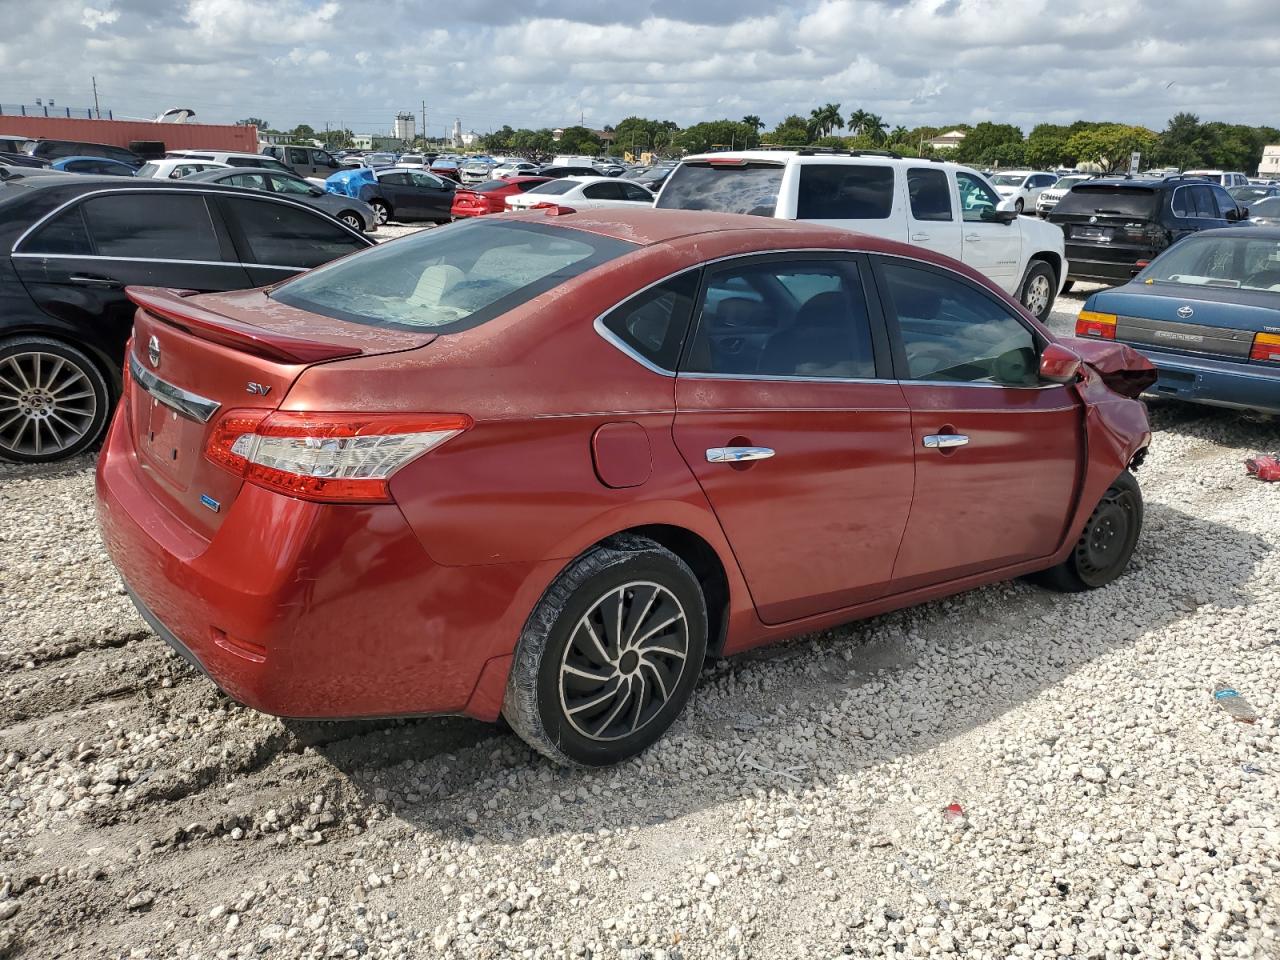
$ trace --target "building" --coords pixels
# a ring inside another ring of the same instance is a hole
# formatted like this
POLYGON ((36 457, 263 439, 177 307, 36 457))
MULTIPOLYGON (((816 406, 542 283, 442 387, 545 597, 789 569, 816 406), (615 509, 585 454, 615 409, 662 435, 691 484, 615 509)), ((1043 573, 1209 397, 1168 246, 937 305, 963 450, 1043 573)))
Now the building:
POLYGON ((1269 145, 1264 147, 1261 161, 1258 170, 1259 178, 1280 179, 1280 145, 1269 145))
MULTIPOLYGON (((70 117, 38 116, 5 113, 0 115, 0 131, 6 134, 34 139, 45 138, 99 143, 129 148, 135 143, 162 144, 159 151, 178 149, 211 149, 255 153, 259 150, 257 127, 250 125, 225 125, 190 123, 164 123, 107 119, 83 119, 70 117)), ((147 152, 157 150, 155 146, 149 146, 147 152)))
POLYGON ((373 135, 367 134, 352 134, 352 141, 354 149, 363 150, 373 150, 373 135))
POLYGON ((393 136, 397 139, 406 142, 412 142, 416 136, 416 119, 414 114, 407 112, 401 112, 396 115, 393 130, 393 136))
POLYGON ((463 136, 460 118, 455 118, 450 139, 452 146, 459 147, 463 147, 463 136))
POLYGON ((925 142, 936 150, 953 150, 959 147, 965 138, 965 132, 960 130, 951 130, 925 142))

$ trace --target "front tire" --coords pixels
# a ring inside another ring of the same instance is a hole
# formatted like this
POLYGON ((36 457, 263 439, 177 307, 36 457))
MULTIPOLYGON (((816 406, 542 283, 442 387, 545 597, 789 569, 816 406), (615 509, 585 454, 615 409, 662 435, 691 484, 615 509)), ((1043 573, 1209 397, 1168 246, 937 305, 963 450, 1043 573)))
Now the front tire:
POLYGON ((356 212, 349 211, 342 211, 338 216, 339 220, 352 228, 363 232, 366 228, 364 221, 356 212))
POLYGON ((375 221, 378 226, 385 225, 390 220, 391 214, 390 208, 384 201, 378 200, 372 200, 370 205, 374 211, 375 221))
POLYGON ((39 336, 23 336, 0 341, 0 459, 16 462, 40 463, 63 460, 79 454, 99 440, 107 424, 112 404, 111 392, 102 370, 85 352, 67 343, 39 336))
POLYGON ((1143 502, 1140 488, 1133 474, 1126 470, 1108 489, 1090 516, 1072 552, 1063 563, 1033 576, 1033 580, 1043 586, 1061 592, 1080 592, 1105 586, 1121 575, 1128 566, 1140 535, 1143 519, 1143 502))
POLYGON ((634 757, 661 737, 682 712, 697 681, 708 642, 705 600, 696 576, 679 557, 651 540, 622 535, 596 546, 572 563, 549 588, 530 617, 518 643, 504 699, 503 714, 519 737, 549 758, 562 765, 603 766, 634 757))
POLYGON ((1024 201, 1022 198, 1018 198, 1015 203, 1015 210, 1017 214, 1021 215, 1024 210, 1024 201))
POLYGON ((1019 298, 1024 307, 1042 322, 1048 322, 1056 296, 1056 276, 1052 268, 1045 262, 1037 260, 1031 262, 1025 276, 1019 298))

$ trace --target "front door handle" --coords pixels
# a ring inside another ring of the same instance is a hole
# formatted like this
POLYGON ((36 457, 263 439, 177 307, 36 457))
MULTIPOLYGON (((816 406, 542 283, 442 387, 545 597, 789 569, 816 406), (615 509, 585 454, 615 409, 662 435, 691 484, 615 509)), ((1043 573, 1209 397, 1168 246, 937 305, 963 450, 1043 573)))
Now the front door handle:
POLYGON ((763 447, 742 446, 744 447, 732 447, 710 448, 706 450, 706 460, 711 463, 732 463, 761 460, 772 458, 776 454, 772 448, 763 447))
POLYGON ((101 276, 72 274, 69 278, 70 282, 77 284, 84 285, 111 287, 115 288, 121 286, 120 282, 114 279, 101 276))
POLYGON ((967 435, 951 434, 940 434, 936 435, 927 435, 922 438, 923 446, 928 449, 948 449, 967 445, 970 439, 967 435))
POLYGON ((922 242, 930 240, 930 235, 926 233, 917 233, 910 236, 911 241, 916 242, 922 242))
POLYGON ((980 242, 982 238, 980 235, 974 234, 969 234, 964 236, 964 240, 967 242, 980 242))

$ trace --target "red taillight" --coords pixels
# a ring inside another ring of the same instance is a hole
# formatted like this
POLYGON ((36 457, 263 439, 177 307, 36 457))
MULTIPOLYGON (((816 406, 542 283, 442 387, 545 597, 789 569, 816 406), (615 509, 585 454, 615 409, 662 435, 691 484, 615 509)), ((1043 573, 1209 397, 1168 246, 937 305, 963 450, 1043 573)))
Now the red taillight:
POLYGON ((544 210, 546 216, 557 216, 575 213, 577 212, 575 208, 565 206, 552 202, 541 202, 525 209, 536 210, 544 210))
POLYGON ((1076 324, 1076 335, 1082 337, 1091 337, 1115 340, 1117 319, 1116 315, 1084 310, 1079 314, 1076 324))
POLYGON ((1257 333, 1254 338, 1250 353, 1250 361, 1256 361, 1274 363, 1280 363, 1280 334, 1257 333))
POLYGON ((1150 260, 1143 259, 1135 262, 1135 267, 1140 271, 1146 268, 1150 264, 1150 260))
POLYGON ((732 166, 743 167, 747 165, 747 160, 742 158, 732 157, 718 157, 716 158, 710 158, 706 161, 709 165, 716 166, 732 166))
POLYGON ((254 484, 302 499, 323 502, 390 502, 389 479, 398 469, 473 425, 469 417, 458 414, 429 415, 274 412, 239 409, 229 411, 215 424, 205 455, 212 462, 254 484))

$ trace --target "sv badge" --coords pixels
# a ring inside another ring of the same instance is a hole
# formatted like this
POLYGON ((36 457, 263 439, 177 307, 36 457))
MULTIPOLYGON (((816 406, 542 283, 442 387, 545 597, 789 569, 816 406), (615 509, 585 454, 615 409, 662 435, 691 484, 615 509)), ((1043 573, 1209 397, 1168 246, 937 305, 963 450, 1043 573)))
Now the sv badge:
POLYGON ((246 392, 252 395, 265 396, 270 392, 271 387, 257 382, 249 381, 246 386, 246 392))

